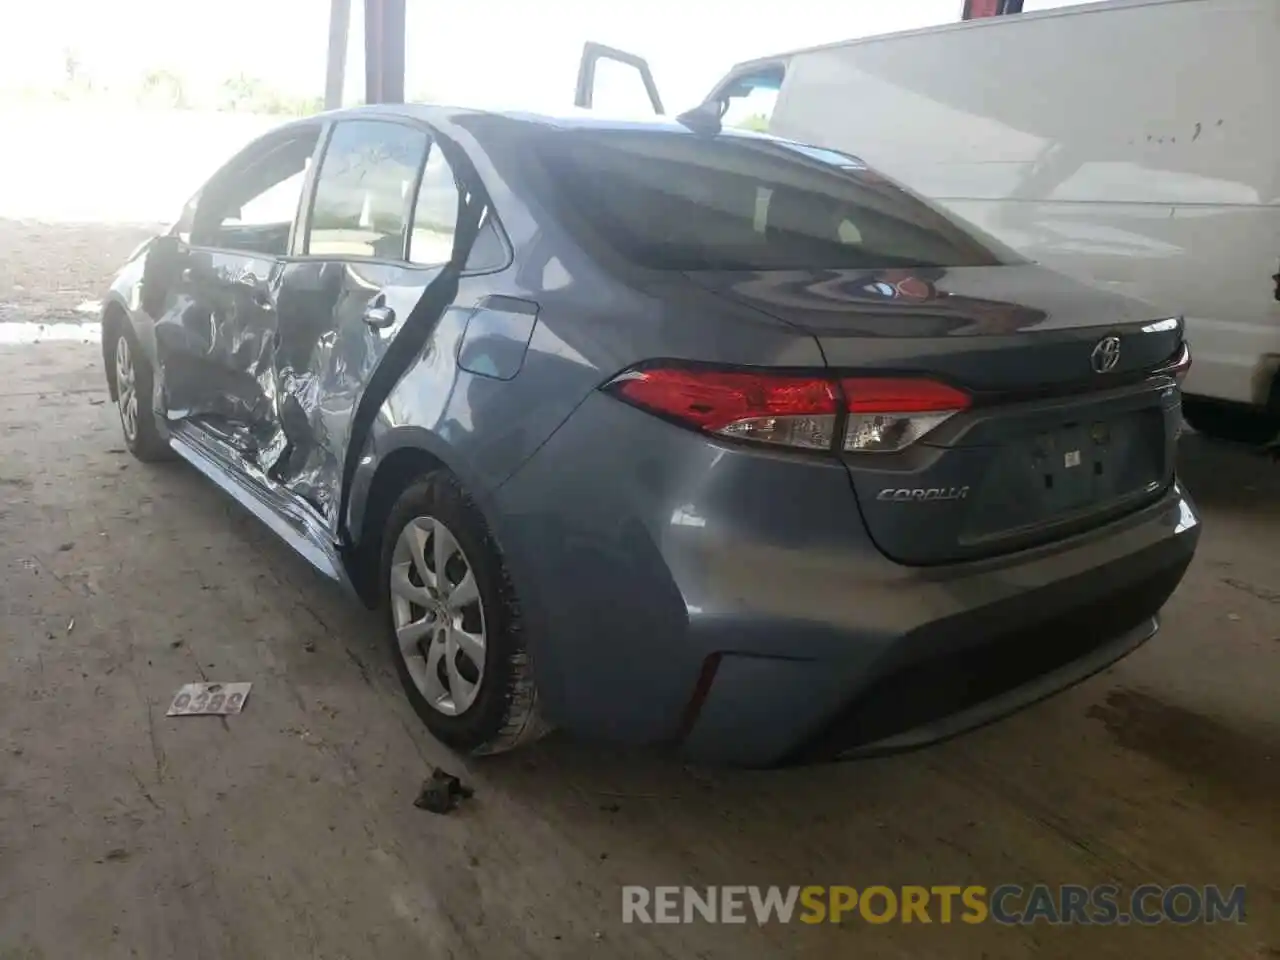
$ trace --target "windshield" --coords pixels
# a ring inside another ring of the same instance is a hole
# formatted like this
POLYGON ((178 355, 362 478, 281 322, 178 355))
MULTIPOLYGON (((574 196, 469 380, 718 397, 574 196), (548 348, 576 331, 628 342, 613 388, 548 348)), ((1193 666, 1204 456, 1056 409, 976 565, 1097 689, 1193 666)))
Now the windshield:
POLYGON ((1010 257, 849 155, 767 138, 728 135, 710 138, 676 130, 560 131, 539 147, 562 209, 619 253, 650 268, 677 270, 773 270, 991 266, 1012 261, 1010 257))

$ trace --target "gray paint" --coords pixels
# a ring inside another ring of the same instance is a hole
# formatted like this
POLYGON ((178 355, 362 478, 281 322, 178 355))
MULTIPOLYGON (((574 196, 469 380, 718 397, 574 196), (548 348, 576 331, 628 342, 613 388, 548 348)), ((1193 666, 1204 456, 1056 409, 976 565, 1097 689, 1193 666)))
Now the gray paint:
MULTIPOLYGON (((369 497, 381 466, 409 449, 431 455, 458 475, 490 522, 519 596, 544 707, 551 720, 581 735, 640 743, 679 739, 696 755, 748 763, 776 761, 873 681, 937 648, 965 643, 950 624, 1006 603, 1029 623, 1068 580, 1073 608, 1124 601, 1153 570, 1181 574, 1200 532, 1194 508, 1173 478, 1170 446, 1157 488, 1104 524, 1095 516, 1069 531, 1042 524, 1026 539, 955 555, 957 504, 878 503, 871 492, 884 473, 906 486, 979 486, 990 452, 1011 441, 1017 421, 980 405, 910 451, 876 459, 765 450, 713 440, 628 407, 597 389, 621 370, 656 358, 816 370, 930 371, 961 380, 1023 411, 1102 415, 1136 405, 1159 419, 1167 442, 1178 419, 1173 380, 1145 372, 1181 342, 1181 325, 1141 332, 1158 311, 1070 284, 1032 265, 930 272, 904 288, 900 271, 685 276, 644 272, 602 250, 583 250, 544 205, 537 172, 517 147, 530 128, 594 123, 409 106, 360 108, 308 122, 322 125, 370 115, 431 129, 477 204, 463 211, 474 228, 486 197, 496 215, 481 266, 468 270, 473 230, 461 229, 449 264, 425 269, 393 261, 309 259, 300 252, 307 202, 283 258, 194 249, 187 254, 191 275, 166 289, 153 316, 138 305, 147 252, 123 269, 107 298, 109 311, 124 313, 158 370, 155 407, 180 450, 328 575, 357 583, 371 535, 369 497), (1088 384, 1087 353, 1100 336, 1115 329, 1126 337, 1126 363, 1107 392, 1084 403, 1012 396, 1020 391, 1088 384), (696 718, 685 715, 706 657, 723 654, 714 685, 696 718), (362 317, 373 302, 394 310, 394 324, 375 330, 362 317), (888 559, 896 552, 935 564, 907 566, 888 559)), ((1144 600, 1149 618, 1165 598, 1144 600)))
POLYGON ((536 323, 538 306, 535 302, 506 297, 490 297, 480 302, 468 320, 459 351, 458 364, 461 369, 477 375, 505 381, 513 380, 521 370, 536 323))

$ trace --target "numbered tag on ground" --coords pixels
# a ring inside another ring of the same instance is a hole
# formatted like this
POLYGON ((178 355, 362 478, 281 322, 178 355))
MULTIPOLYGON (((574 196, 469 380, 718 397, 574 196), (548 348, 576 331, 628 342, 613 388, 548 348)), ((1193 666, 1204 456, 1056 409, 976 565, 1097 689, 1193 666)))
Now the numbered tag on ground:
POLYGON ((166 716, 211 715, 239 714, 250 691, 252 683, 218 683, 192 683, 184 685, 177 693, 166 716))

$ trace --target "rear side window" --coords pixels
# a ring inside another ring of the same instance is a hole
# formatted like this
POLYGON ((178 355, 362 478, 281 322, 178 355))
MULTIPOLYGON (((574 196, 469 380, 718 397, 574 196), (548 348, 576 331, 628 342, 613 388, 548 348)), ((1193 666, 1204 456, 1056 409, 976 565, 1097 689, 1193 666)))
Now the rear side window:
POLYGON ((428 155, 416 201, 411 231, 408 259, 415 264, 434 265, 447 263, 451 256, 460 208, 460 194, 454 173, 440 149, 433 147, 428 155))
POLYGON ((678 131, 576 131, 552 133, 539 149, 567 224, 583 229, 627 257, 657 270, 768 270, 986 266, 1012 261, 1013 255, 980 238, 922 200, 847 155, 767 138, 726 134, 712 138, 678 131))
POLYGON ((396 123, 376 121, 347 121, 336 125, 319 169, 305 252, 313 256, 354 257, 404 260, 406 245, 406 230, 413 187, 427 150, 428 138, 426 132, 396 123))

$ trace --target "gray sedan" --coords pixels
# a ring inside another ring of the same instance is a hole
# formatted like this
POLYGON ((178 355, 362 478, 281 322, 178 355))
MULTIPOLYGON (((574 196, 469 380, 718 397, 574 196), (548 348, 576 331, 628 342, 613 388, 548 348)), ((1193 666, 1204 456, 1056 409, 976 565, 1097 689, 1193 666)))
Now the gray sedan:
POLYGON ((637 123, 415 106, 340 111, 288 124, 253 143, 204 185, 171 229, 132 256, 104 299, 102 354, 128 446, 142 460, 179 455, 211 478, 326 575, 378 610, 408 698, 434 735, 456 749, 480 754, 513 748, 551 726, 614 742, 673 745, 695 758, 754 765, 917 747, 989 721, 1086 677, 1147 641, 1196 549, 1198 513, 1174 474, 1180 379, 1190 362, 1181 320, 1033 266, 850 157, 762 135, 663 122, 637 123))

